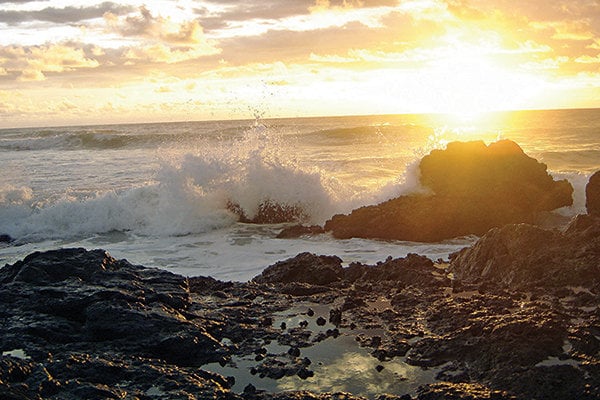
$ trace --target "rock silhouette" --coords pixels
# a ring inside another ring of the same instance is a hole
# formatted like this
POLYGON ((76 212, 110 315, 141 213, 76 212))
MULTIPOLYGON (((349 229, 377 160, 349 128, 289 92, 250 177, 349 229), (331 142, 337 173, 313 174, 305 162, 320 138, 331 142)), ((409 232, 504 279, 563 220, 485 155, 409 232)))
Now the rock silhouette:
POLYGON ((325 224, 325 229, 338 238, 358 237, 431 242, 472 234, 482 235, 490 229, 513 223, 532 223, 538 213, 552 210, 572 204, 573 188, 567 180, 556 181, 548 174, 546 165, 526 155, 516 143, 508 140, 503 140, 486 146, 482 141, 449 143, 445 150, 435 150, 421 160, 419 167, 421 185, 431 193, 406 195, 376 205, 359 208, 348 215, 336 215, 325 224))
POLYGON ((596 171, 590 178, 586 187, 586 207, 588 214, 600 215, 600 171, 596 171))

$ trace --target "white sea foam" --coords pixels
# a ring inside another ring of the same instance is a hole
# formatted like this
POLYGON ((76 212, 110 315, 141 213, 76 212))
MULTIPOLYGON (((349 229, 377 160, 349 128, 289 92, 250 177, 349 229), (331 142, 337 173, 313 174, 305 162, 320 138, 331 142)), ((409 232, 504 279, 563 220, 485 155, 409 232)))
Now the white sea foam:
POLYGON ((3 232, 20 239, 37 240, 52 238, 69 238, 113 231, 128 231, 140 235, 173 236, 206 232, 232 225, 238 218, 227 209, 228 202, 238 204, 250 218, 254 216, 262 202, 267 201, 300 207, 309 215, 311 223, 322 223, 336 212, 348 211, 356 202, 356 197, 346 195, 340 184, 316 168, 302 169, 282 143, 274 145, 278 140, 269 137, 264 128, 256 126, 238 141, 213 144, 191 153, 186 152, 164 156, 154 182, 121 191, 99 191, 95 196, 80 198, 65 196, 51 204, 36 202, 32 188, 7 186, 0 194, 0 211, 3 232))
MULTIPOLYGON (((46 204, 35 197, 34 191, 30 187, 7 185, 0 189, 0 217, 3 233, 25 240, 38 240, 56 238, 68 238, 114 231, 128 231, 135 234, 158 236, 176 236, 206 232, 233 225, 238 217, 227 209, 228 202, 238 204, 248 217, 253 217, 261 203, 268 200, 281 204, 301 207, 310 216, 309 223, 322 224, 335 213, 346 213, 362 205, 378 203, 405 193, 425 190, 419 186, 417 162, 410 164, 402 177, 372 191, 352 191, 351 186, 345 185, 316 168, 304 169, 292 160, 281 161, 281 156, 261 147, 248 150, 248 142, 244 141, 233 147, 219 149, 213 148, 204 154, 187 154, 163 160, 155 182, 121 191, 104 191, 92 197, 78 198, 66 194, 52 204, 46 204)), ((574 205, 558 210, 561 215, 570 216, 585 212, 585 186, 590 175, 582 173, 555 173, 555 179, 568 179, 574 187, 574 205)))
POLYGON ((550 171, 551 176, 556 180, 566 179, 570 182, 574 189, 573 196, 573 202, 572 206, 564 207, 555 211, 561 215, 569 217, 573 217, 579 214, 586 214, 586 209, 585 188, 591 175, 586 173, 576 172, 556 172, 550 171))
MULTIPOLYGON (((359 261, 373 263, 389 256, 399 257, 414 252, 441 259, 472 242, 474 238, 431 244, 359 240, 339 241, 328 235, 290 240, 274 239, 281 225, 254 226, 237 223, 237 216, 227 210, 227 202, 239 204, 250 217, 265 200, 303 208, 310 216, 310 222, 320 224, 336 213, 347 213, 360 206, 378 203, 411 191, 419 190, 417 161, 433 149, 443 147, 448 140, 473 140, 473 131, 455 131, 438 127, 417 116, 365 117, 297 119, 270 121, 235 121, 12 130, 0 132, 0 234, 10 234, 19 246, 0 244, 0 262, 14 262, 33 251, 67 246, 102 247, 119 257, 150 266, 169 268, 187 275, 211 275, 224 279, 246 280, 270 264, 304 251, 340 255, 345 262, 359 261)), ((507 127, 504 136, 516 140, 529 155, 547 163, 555 179, 569 179, 575 189, 573 206, 558 210, 562 215, 571 216, 585 211, 584 189, 590 174, 600 167, 597 126, 566 135, 576 113, 557 112, 549 125, 547 112, 543 118, 527 120, 525 125, 507 127)), ((504 125, 485 130, 484 141, 496 139, 504 125)))

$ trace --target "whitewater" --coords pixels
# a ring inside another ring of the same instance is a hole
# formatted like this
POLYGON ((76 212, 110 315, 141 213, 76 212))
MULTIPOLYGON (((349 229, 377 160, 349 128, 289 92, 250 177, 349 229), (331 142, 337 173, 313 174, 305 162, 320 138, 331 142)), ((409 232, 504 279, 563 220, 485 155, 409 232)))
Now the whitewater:
POLYGON ((167 269, 188 276, 208 275, 224 280, 246 281, 270 264, 305 251, 320 254, 336 254, 348 263, 357 261, 371 263, 416 252, 437 260, 473 243, 477 237, 464 237, 438 243, 420 243, 356 239, 338 240, 327 234, 295 239, 276 239, 285 224, 241 224, 227 206, 237 203, 250 218, 266 200, 303 209, 309 224, 322 224, 333 215, 419 190, 417 164, 421 157, 451 141, 512 139, 518 143, 527 154, 546 164, 554 178, 570 180, 575 189, 573 206, 555 211, 566 217, 585 211, 584 187, 590 175, 600 168, 600 109, 505 112, 459 119, 438 115, 396 115, 242 120, 41 128, 0 129, 0 233, 16 239, 10 244, 0 242, 0 265, 15 262, 33 251, 64 247, 104 248, 117 258, 127 258, 130 262, 167 269))

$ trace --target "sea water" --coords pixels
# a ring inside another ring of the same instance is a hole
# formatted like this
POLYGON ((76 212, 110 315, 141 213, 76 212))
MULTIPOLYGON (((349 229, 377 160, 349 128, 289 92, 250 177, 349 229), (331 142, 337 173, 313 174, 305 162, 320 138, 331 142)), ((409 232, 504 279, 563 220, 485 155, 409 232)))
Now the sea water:
POLYGON ((590 175, 600 168, 600 109, 506 112, 460 118, 438 115, 397 115, 272 119, 10 129, 0 129, 0 232, 16 239, 10 244, 0 244, 0 265, 14 262, 34 251, 65 247, 105 248, 114 256, 137 264, 168 269, 189 276, 208 275, 225 280, 247 281, 269 265, 305 251, 339 256, 347 263, 356 261, 370 263, 414 253, 442 259, 475 241, 475 237, 458 238, 438 243, 421 243, 356 239, 337 240, 327 234, 296 239, 276 239, 276 235, 285 225, 256 225, 239 223, 226 204, 238 204, 251 217, 265 199, 302 208, 308 215, 308 223, 321 224, 336 213, 347 213, 360 206, 374 204, 419 189, 417 161, 435 148, 444 148, 449 141, 513 139, 527 154, 546 164, 550 173, 557 179, 567 179, 575 186, 574 205, 557 211, 569 217, 585 210, 584 187, 590 175))

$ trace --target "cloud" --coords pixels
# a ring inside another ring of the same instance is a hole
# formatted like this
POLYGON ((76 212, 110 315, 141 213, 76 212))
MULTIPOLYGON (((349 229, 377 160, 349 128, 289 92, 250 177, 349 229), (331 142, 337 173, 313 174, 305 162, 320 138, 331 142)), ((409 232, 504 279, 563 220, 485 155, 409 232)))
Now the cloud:
POLYGON ((569 58, 565 56, 560 56, 552 58, 546 58, 539 61, 532 61, 522 64, 522 68, 529 70, 538 71, 557 70, 561 68, 565 64, 569 62, 569 58))
POLYGON ((250 2, 243 0, 219 0, 217 1, 208 1, 207 7, 194 9, 197 16, 201 19, 202 25, 206 30, 221 29, 241 21, 262 20, 279 20, 295 16, 309 15, 309 8, 314 4, 313 0, 257 0, 250 2), (216 11, 209 11, 208 6, 212 5, 220 8, 216 11))
POLYGON ((198 21, 194 20, 190 20, 179 23, 175 22, 169 18, 165 18, 159 15, 155 16, 152 13, 147 7, 143 6, 139 8, 139 14, 124 16, 118 16, 111 12, 104 13, 104 18, 109 28, 123 36, 128 37, 134 37, 147 38, 162 41, 167 43, 186 44, 198 44, 206 41, 203 30, 198 21))
POLYGON ((546 30, 550 31, 551 38, 557 40, 563 40, 584 41, 593 40, 595 36, 589 21, 583 20, 577 20, 573 21, 563 21, 541 22, 530 22, 532 27, 537 30, 546 30))
POLYGON ((24 47, 13 46, 0 47, 0 66, 8 73, 16 74, 21 81, 39 81, 47 79, 45 73, 58 73, 72 71, 82 68, 95 68, 99 66, 98 61, 86 55, 83 49, 61 44, 24 47))
POLYGON ((105 13, 109 12, 115 15, 119 15, 130 12, 134 9, 130 6, 121 5, 111 2, 104 2, 98 5, 87 7, 75 7, 71 6, 63 8, 48 7, 40 10, 0 10, 0 22, 6 23, 10 25, 14 25, 22 22, 35 21, 39 21, 50 22, 60 24, 75 23, 86 20, 101 18, 105 13))
POLYGON ((394 8, 382 7, 374 9, 343 11, 344 16, 330 11, 318 14, 315 21, 299 21, 293 20, 282 22, 278 28, 274 27, 258 34, 250 35, 242 35, 220 39, 219 45, 223 50, 221 57, 227 62, 238 65, 245 63, 268 63, 284 60, 288 62, 309 63, 345 63, 354 68, 354 64, 361 62, 377 62, 373 59, 364 60, 351 52, 366 50, 381 59, 394 58, 407 50, 422 47, 428 48, 437 46, 448 31, 448 27, 435 21, 414 17, 412 13, 394 8))
MULTIPOLYGON (((177 94, 191 90, 220 99, 219 111, 226 118, 230 93, 236 93, 241 98, 261 83, 269 86, 268 91, 285 92, 290 105, 299 97, 319 111, 344 93, 359 91, 361 79, 370 82, 364 86, 370 88, 378 76, 390 76, 380 88, 388 91, 390 81, 436 67, 441 71, 461 54, 471 55, 473 60, 483 59, 496 69, 537 76, 555 83, 577 75, 580 82, 599 82, 589 77, 598 72, 600 44, 600 2, 587 0, 526 1, 506 0, 289 0, 167 0, 154 2, 137 0, 94 0, 78 4, 74 2, 0 1, 0 35, 6 44, 0 47, 0 82, 3 88, 60 92, 54 99, 55 110, 69 109, 61 99, 67 98, 83 112, 80 100, 62 91, 74 90, 83 96, 91 90, 102 92, 102 105, 112 105, 128 118, 156 102, 158 112, 162 102, 180 100, 177 94), (115 93, 141 83, 132 92, 146 94, 118 100, 115 93), (322 91, 326 86, 331 98, 322 94, 312 103, 310 95, 322 91), (175 85, 168 79, 181 79, 181 85, 175 85), (150 77, 158 79, 151 85, 146 83, 150 77)), ((92 95, 85 109, 99 112, 102 107, 92 95)))
POLYGON ((172 64, 194 59, 210 55, 218 54, 220 50, 210 46, 178 47, 173 47, 160 43, 139 47, 130 47, 123 52, 123 57, 131 63, 133 61, 143 61, 147 62, 172 64))
POLYGON ((373 8, 385 6, 394 6, 398 4, 398 0, 373 0, 369 1, 357 0, 315 0, 313 5, 308 9, 312 12, 319 12, 327 10, 345 10, 361 8, 373 8))
POLYGON ((155 89, 156 94, 157 93, 170 93, 174 91, 171 87, 165 86, 161 86, 155 89))
POLYGON ((600 64, 600 54, 599 54, 594 57, 586 55, 581 56, 576 59, 575 60, 576 63, 589 64, 600 64))

